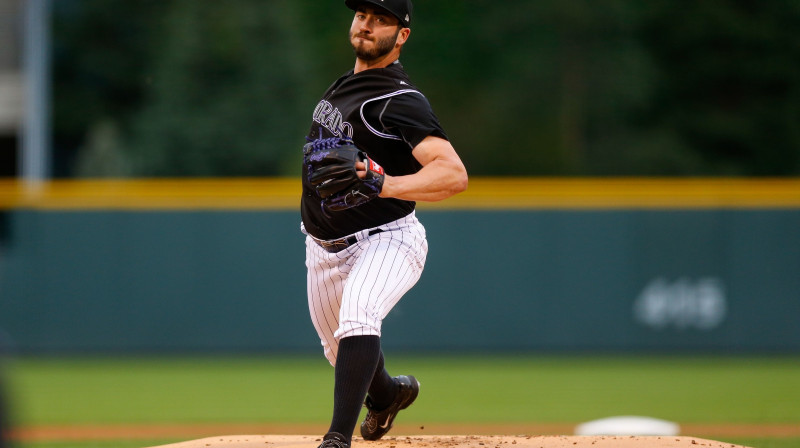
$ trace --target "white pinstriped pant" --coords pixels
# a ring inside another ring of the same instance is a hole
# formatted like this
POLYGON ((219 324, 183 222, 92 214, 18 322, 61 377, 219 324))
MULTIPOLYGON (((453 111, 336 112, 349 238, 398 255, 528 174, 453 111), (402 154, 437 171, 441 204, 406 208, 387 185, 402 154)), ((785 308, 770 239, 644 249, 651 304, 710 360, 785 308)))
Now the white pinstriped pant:
POLYGON ((335 365, 340 339, 351 336, 368 335, 380 336, 382 321, 401 298, 420 278, 426 259, 428 247, 424 228, 413 212, 405 217, 378 227, 384 232, 369 236, 369 228, 355 234, 359 241, 340 252, 330 253, 321 248, 310 236, 306 236, 307 290, 309 310, 312 322, 320 338, 324 353, 331 365, 335 365))

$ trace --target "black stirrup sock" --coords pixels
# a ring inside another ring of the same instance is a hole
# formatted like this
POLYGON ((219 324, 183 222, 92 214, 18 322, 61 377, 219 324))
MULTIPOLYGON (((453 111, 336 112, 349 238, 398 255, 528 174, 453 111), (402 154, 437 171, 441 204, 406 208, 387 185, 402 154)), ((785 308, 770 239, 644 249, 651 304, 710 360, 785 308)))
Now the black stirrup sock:
POLYGON ((384 357, 382 351, 374 375, 368 390, 369 397, 376 410, 382 410, 388 408, 392 403, 397 395, 398 389, 397 385, 384 367, 384 357))
POLYGON ((334 397, 334 410, 329 432, 338 432, 347 438, 348 442, 351 440, 366 394, 375 374, 376 367, 381 356, 380 341, 379 336, 355 336, 340 339, 335 368, 334 397))

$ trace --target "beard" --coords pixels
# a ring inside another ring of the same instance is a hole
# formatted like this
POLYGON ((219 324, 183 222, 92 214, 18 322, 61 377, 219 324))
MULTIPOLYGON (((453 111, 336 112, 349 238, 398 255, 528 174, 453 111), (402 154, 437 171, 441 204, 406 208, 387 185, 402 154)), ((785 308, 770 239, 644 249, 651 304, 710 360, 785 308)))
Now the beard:
POLYGON ((394 49, 397 38, 401 29, 399 26, 397 31, 393 37, 380 38, 372 40, 374 46, 370 49, 365 48, 364 42, 358 43, 354 42, 353 38, 361 37, 365 37, 357 34, 351 34, 351 44, 353 47, 356 57, 365 61, 374 61, 388 54, 394 49))

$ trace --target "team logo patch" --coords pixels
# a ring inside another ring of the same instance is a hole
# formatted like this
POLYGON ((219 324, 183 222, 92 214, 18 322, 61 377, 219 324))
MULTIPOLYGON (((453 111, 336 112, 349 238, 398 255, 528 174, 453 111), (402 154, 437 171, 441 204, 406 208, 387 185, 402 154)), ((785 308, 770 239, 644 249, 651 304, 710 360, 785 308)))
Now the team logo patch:
POLYGON ((370 164, 369 169, 382 175, 384 175, 384 169, 377 163, 373 160, 369 159, 370 164))

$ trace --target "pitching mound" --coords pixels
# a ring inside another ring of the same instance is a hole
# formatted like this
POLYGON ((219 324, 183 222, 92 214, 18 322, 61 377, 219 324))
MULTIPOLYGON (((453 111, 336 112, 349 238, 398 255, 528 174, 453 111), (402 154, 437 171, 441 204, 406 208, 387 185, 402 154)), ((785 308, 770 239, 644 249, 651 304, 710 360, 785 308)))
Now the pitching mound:
MULTIPOLYGON (((406 436, 397 436, 374 442, 367 442, 357 437, 353 441, 353 448, 397 448, 412 447, 439 448, 620 448, 747 448, 737 445, 692 437, 654 436, 406 436)), ((315 448, 321 443, 321 437, 305 436, 237 435, 233 436, 219 436, 160 446, 151 448, 315 448)))

